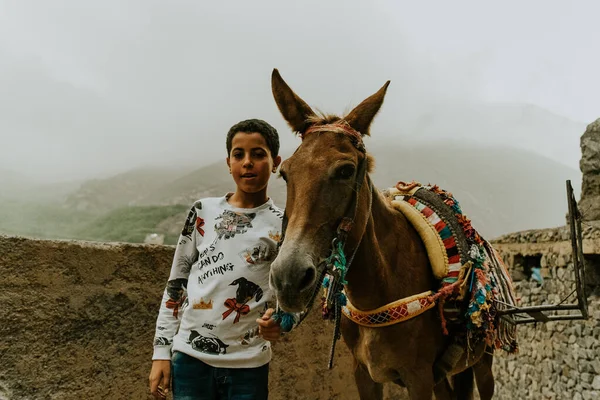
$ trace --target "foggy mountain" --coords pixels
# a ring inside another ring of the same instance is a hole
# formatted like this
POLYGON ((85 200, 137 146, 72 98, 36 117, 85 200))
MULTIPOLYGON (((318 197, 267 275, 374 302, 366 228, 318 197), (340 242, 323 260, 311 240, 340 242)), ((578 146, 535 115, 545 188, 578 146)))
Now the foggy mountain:
POLYGON ((95 179, 84 182, 77 190, 68 195, 63 205, 64 208, 95 213, 100 213, 128 205, 140 204, 141 200, 157 190, 168 185, 182 175, 182 170, 174 168, 163 168, 148 167, 139 168, 118 174, 112 177, 104 179, 95 179))
POLYGON ((565 181, 570 178, 578 196, 581 186, 581 172, 565 166, 550 159, 528 151, 507 147, 487 147, 468 145, 453 141, 442 143, 438 142, 427 145, 407 145, 398 147, 375 143, 368 147, 377 160, 373 178, 379 188, 391 186, 400 180, 405 181, 416 180, 424 184, 437 184, 444 189, 452 192, 460 203, 463 211, 473 222, 473 226, 489 239, 505 233, 529 229, 551 227, 564 225, 567 209, 565 181))
MULTIPOLYGON (((434 183, 453 193, 461 204, 466 215, 473 220, 474 226, 484 235, 491 238, 502 234, 521 230, 564 225, 566 210, 565 180, 571 179, 577 193, 581 185, 581 174, 576 170, 531 152, 508 147, 499 147, 467 145, 454 141, 420 144, 400 141, 381 143, 370 137, 367 141, 367 148, 376 158, 375 171, 372 176, 377 187, 381 189, 393 186, 399 180, 407 181, 416 180, 424 184, 434 183)), ((169 182, 157 176, 156 185, 137 185, 133 191, 134 183, 128 180, 148 179, 155 172, 139 170, 98 182, 93 186, 85 184, 85 191, 72 195, 70 199, 96 198, 121 200, 114 207, 126 203, 132 205, 190 205, 200 197, 221 196, 235 188, 224 161, 194 170, 169 182)), ((270 194, 278 205, 285 206, 285 186, 284 181, 273 177, 270 184, 270 194)), ((182 215, 172 220, 177 226, 181 224, 186 215, 182 215)), ((70 207, 80 208, 79 203, 73 202, 70 207)))
POLYGON ((34 182, 24 175, 8 169, 0 168, 0 198, 5 198, 5 199, 17 197, 22 197, 22 193, 35 186, 34 182))
POLYGON ((0 168, 0 200, 8 200, 17 202, 22 201, 45 202, 63 202, 67 196, 77 190, 81 186, 82 182, 78 181, 72 181, 49 183, 32 179, 29 177, 11 170, 0 168))
POLYGON ((417 115, 411 120, 411 116, 399 117, 404 123, 402 128, 407 127, 409 132, 416 132, 415 140, 426 140, 454 139, 470 143, 489 145, 507 145, 531 151, 573 168, 578 168, 581 155, 579 140, 586 128, 586 124, 574 121, 534 105, 514 103, 463 103, 459 104, 446 104, 442 107, 434 107, 431 111, 417 115))
MULTIPOLYGON (((207 105, 204 110, 196 111, 196 106, 159 104, 160 113, 121 98, 115 99, 83 85, 76 85, 53 76, 37 59, 11 58, 0 52, 0 56, 12 59, 12 63, 0 64, 0 84, 11 96, 0 96, 0 133, 7 136, 0 151, 0 168, 9 168, 52 182, 74 179, 104 178, 151 162, 158 166, 181 165, 205 166, 219 158, 215 154, 222 150, 225 133, 231 124, 250 115, 265 118, 279 129, 283 145, 292 145, 293 140, 270 95, 268 79, 261 79, 252 86, 260 100, 253 104, 244 101, 224 115, 225 104, 215 104, 214 114, 207 105), (23 149, 32 156, 23 158, 23 149), (46 160, 45 166, 39 166, 41 158, 46 160)), ((519 103, 477 102, 461 99, 457 102, 412 99, 401 92, 405 88, 393 83, 385 103, 374 124, 375 138, 386 141, 401 138, 426 142, 434 140, 456 139, 475 144, 496 145, 509 145, 532 151, 574 168, 579 165, 579 137, 584 132, 586 124, 569 119, 537 106, 519 103)), ((328 93, 312 93, 291 76, 290 82, 312 106, 328 93)), ((342 93, 336 95, 335 105, 350 107, 359 101, 350 102, 342 93)), ((259 77, 268 78, 270 70, 264 69, 259 77)), ((359 99, 371 93, 361 90, 359 99)), ((10 185, 4 191, 14 190, 10 185)))

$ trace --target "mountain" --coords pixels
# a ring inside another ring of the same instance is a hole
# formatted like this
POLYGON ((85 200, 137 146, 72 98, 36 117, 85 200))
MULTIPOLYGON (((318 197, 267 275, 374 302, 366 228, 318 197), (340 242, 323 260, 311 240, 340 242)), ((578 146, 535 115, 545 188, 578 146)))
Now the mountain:
MULTIPOLYGON (((224 161, 221 161, 195 170, 178 179, 157 188, 139 199, 135 204, 144 205, 165 205, 184 204, 191 205, 198 199, 205 197, 216 197, 225 195, 226 193, 235 191, 235 185, 224 161)), ((284 204, 285 200, 285 183, 282 179, 278 179, 273 175, 269 184, 269 194, 277 204, 284 204)))
POLYGON ((63 207, 80 211, 87 211, 99 213, 125 206, 137 204, 140 199, 145 197, 150 193, 176 180, 188 171, 177 168, 163 168, 150 167, 134 169, 105 179, 94 179, 84 183, 67 197, 63 207))
MULTIPOLYGON (((368 138, 367 143, 368 151, 375 156, 375 170, 371 177, 379 188, 392 187, 398 180, 409 181, 416 180, 422 183, 434 183, 453 193, 461 204, 466 215, 473 220, 474 227, 489 238, 514 231, 537 228, 544 228, 564 225, 567 208, 565 186, 565 180, 570 179, 577 193, 581 185, 581 172, 532 152, 508 147, 464 145, 455 141, 435 141, 430 144, 389 141, 380 144, 375 138, 368 138)), ((141 197, 136 203, 140 205, 157 205, 192 204, 196 199, 208 196, 221 196, 235 187, 223 163, 219 162, 196 170, 141 197)), ((269 194, 279 206, 285 206, 285 183, 280 179, 271 179, 269 194)), ((173 223, 180 225, 186 215, 179 215, 180 221, 174 218, 173 223)))
POLYGON ((473 221, 473 226, 485 236, 491 238, 506 233, 529 229, 544 228, 564 225, 567 208, 565 181, 570 178, 577 194, 581 186, 581 172, 532 152, 508 147, 466 145, 453 141, 439 142, 399 146, 375 143, 368 147, 377 160, 373 180, 380 187, 394 186, 395 182, 416 180, 424 184, 429 183, 436 184, 452 193, 460 203, 464 213, 473 221))
MULTIPOLYGON (((564 225, 567 209, 565 187, 565 180, 570 179, 577 193, 581 186, 581 172, 534 153, 509 147, 465 145, 456 141, 433 141, 428 144, 397 140, 378 141, 374 138, 366 138, 367 149, 375 158, 375 170, 372 177, 377 187, 382 189, 393 186, 396 182, 416 180, 424 184, 434 183, 453 193, 460 203, 464 212, 473 222, 474 227, 490 239, 506 233, 529 229, 554 227, 564 225)), ((98 240, 136 240, 146 233, 161 232, 170 238, 180 230, 190 205, 200 197, 219 196, 236 189, 223 161, 190 172, 180 170, 138 169, 119 174, 111 178, 86 182, 63 203, 37 202, 35 197, 25 203, 10 201, 1 202, 0 232, 38 237, 83 238, 98 240)), ((269 194, 279 206, 285 206, 285 182, 273 176, 270 185, 269 194)))
POLYGON ((23 193, 35 186, 35 182, 34 182, 26 176, 10 169, 0 168, 0 199, 13 199, 21 197, 23 193))
MULTIPOLYGON (((495 146, 512 145, 552 159, 573 168, 577 168, 581 154, 578 140, 586 128, 586 124, 572 120, 535 105, 519 103, 475 103, 471 104, 457 103, 434 107, 426 112, 399 116, 401 132, 409 132, 415 140, 431 141, 436 140, 452 139, 476 145, 495 146)), ((390 132, 390 127, 384 127, 379 131, 390 132)))

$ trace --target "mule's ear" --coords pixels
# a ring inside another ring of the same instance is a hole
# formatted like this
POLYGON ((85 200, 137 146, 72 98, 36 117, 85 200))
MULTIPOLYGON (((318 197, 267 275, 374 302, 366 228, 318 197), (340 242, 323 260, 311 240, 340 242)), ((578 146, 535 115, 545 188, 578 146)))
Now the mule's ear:
POLYGON ((303 134, 308 127, 308 118, 314 116, 315 114, 308 104, 295 94, 283 79, 276 68, 274 69, 272 75, 272 90, 275 101, 283 117, 294 131, 303 134))
POLYGON ((386 92, 390 83, 389 79, 380 90, 366 99, 356 107, 344 118, 352 128, 364 135, 370 135, 369 127, 380 108, 383 103, 386 92))

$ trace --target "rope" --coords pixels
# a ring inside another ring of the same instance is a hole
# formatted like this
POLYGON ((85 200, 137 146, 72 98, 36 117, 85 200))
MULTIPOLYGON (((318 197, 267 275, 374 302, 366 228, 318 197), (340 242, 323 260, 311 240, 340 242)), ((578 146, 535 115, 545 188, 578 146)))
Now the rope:
POLYGON ((341 309, 340 299, 336 295, 335 304, 335 321, 333 338, 331 347, 330 352, 330 356, 328 365, 328 369, 332 369, 333 365, 333 361, 334 357, 336 344, 340 337, 341 309))
MULTIPOLYGON (((334 318, 334 330, 330 353, 330 357, 328 365, 328 369, 332 369, 337 340, 339 340, 341 336, 340 330, 341 318, 341 310, 342 306, 346 305, 346 297, 342 290, 343 285, 346 284, 345 277, 357 252, 357 251, 361 244, 364 232, 347 263, 346 262, 344 251, 344 243, 340 243, 339 250, 345 265, 340 266, 341 271, 340 282, 336 282, 335 277, 330 283, 329 294, 333 296, 334 318)), ((373 198, 373 188, 371 180, 369 178, 369 187, 370 191, 368 211, 367 213, 368 219, 371 214, 373 198)))

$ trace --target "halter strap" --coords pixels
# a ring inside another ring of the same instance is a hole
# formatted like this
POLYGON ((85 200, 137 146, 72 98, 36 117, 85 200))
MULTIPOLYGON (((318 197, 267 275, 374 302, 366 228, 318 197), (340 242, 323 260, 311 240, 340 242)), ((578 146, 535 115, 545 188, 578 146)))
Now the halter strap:
MULTIPOLYGON (((303 139, 312 133, 323 132, 333 132, 342 133, 348 136, 355 148, 366 155, 366 150, 361 133, 351 127, 347 121, 340 120, 333 123, 320 125, 314 125, 299 135, 303 139)), ((345 215, 340 222, 336 232, 338 236, 343 236, 344 241, 354 225, 354 220, 358 211, 358 196, 365 178, 367 167, 367 162, 366 158, 360 163, 358 172, 355 191, 356 195, 347 210, 345 215), (350 214, 354 207, 354 214, 350 214)), ((282 233, 278 245, 279 250, 284 240, 289 218, 285 209, 282 224, 282 233)))
POLYGON ((362 134, 350 126, 348 122, 344 120, 340 120, 333 123, 321 125, 314 125, 309 128, 303 133, 299 134, 302 139, 313 133, 320 132, 328 132, 341 133, 349 137, 352 143, 357 149, 363 153, 366 153, 366 149, 362 138, 362 134))
MULTIPOLYGON (((312 126, 307 131, 300 135, 302 139, 313 133, 320 132, 328 132, 341 133, 348 137, 356 149, 366 156, 359 163, 353 197, 337 227, 336 235, 332 243, 331 256, 317 267, 319 277, 316 284, 307 309, 298 319, 296 326, 302 322, 310 310, 327 272, 332 274, 332 281, 329 290, 330 295, 323 306, 329 308, 328 304, 330 302, 336 317, 328 367, 332 368, 336 343, 340 336, 340 323, 343 305, 345 305, 345 296, 342 292, 346 273, 357 251, 361 241, 358 242, 349 262, 345 261, 344 248, 349 234, 353 228, 358 211, 359 198, 362 186, 366 178, 368 162, 362 135, 350 126, 347 121, 340 120, 330 124, 312 126), (335 269, 332 260, 337 255, 344 259, 342 270, 335 269)), ((282 228, 282 233, 277 246, 279 250, 284 240, 288 222, 287 209, 283 215, 282 228)), ((286 314, 278 308, 273 318, 282 321, 286 314)), ((373 194, 370 180, 369 193, 371 197, 369 201, 369 215, 373 194)), ((295 317, 288 315, 289 319, 295 321, 295 317)), ((291 329, 292 323, 287 328, 291 329)))
POLYGON ((357 174, 355 190, 355 195, 353 196, 352 201, 348 206, 345 215, 340 222, 337 229, 337 234, 339 239, 345 241, 348 235, 354 226, 356 217, 358 213, 358 200, 362 186, 366 177, 367 167, 367 159, 365 158, 360 162, 357 174))

